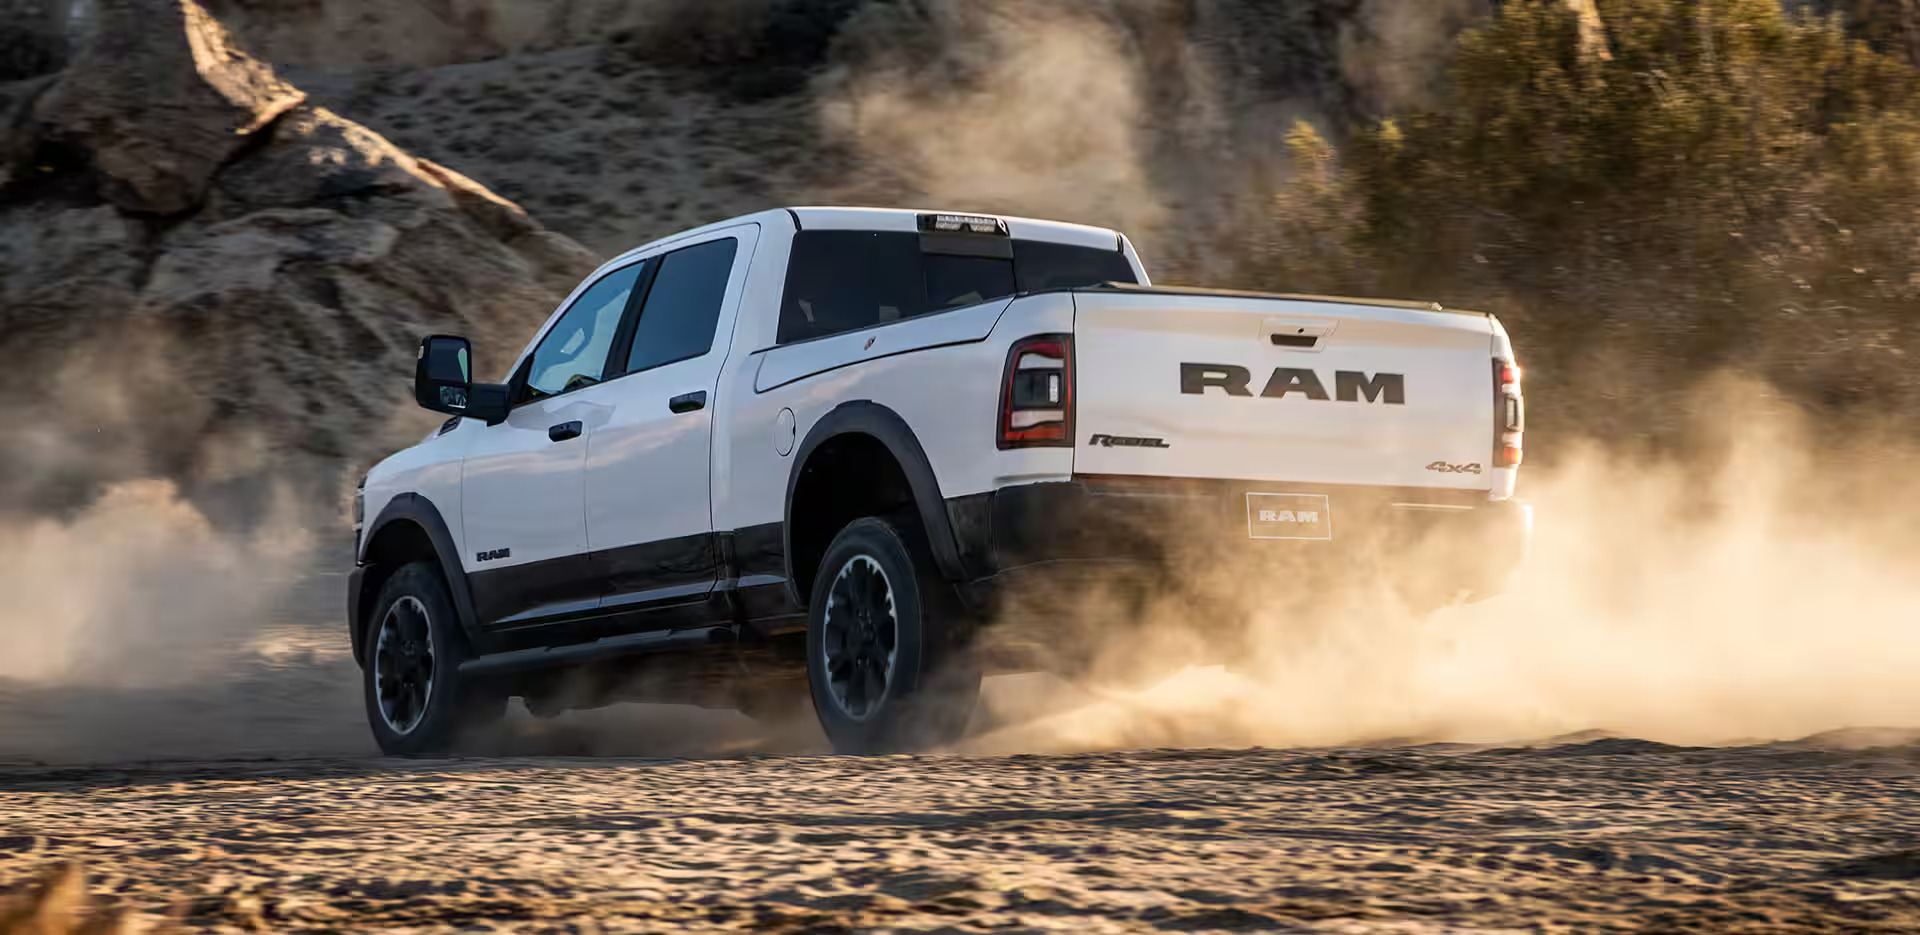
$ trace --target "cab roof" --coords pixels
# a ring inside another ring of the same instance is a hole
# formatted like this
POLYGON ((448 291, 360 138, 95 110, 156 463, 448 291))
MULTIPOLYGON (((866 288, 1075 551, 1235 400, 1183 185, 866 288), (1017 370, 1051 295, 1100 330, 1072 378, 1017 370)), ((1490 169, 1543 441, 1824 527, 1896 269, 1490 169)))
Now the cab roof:
POLYGON ((1116 230, 1062 222, 973 212, 841 207, 797 207, 788 209, 802 230, 861 230, 919 232, 919 217, 929 214, 958 214, 997 218, 1007 224, 1009 233, 1014 239, 1033 240, 1104 249, 1117 249, 1121 235, 1116 230))
MULTIPOLYGON (((711 231, 750 222, 775 223, 784 220, 801 230, 852 230, 918 232, 920 215, 954 213, 941 211, 860 207, 811 206, 780 208, 732 218, 678 233, 622 252, 606 265, 613 266, 634 255, 650 252, 679 240, 695 237, 711 231)), ((1106 249, 1119 249, 1123 241, 1122 235, 1116 230, 1062 222, 997 215, 979 215, 1004 221, 1012 238, 1106 249)))

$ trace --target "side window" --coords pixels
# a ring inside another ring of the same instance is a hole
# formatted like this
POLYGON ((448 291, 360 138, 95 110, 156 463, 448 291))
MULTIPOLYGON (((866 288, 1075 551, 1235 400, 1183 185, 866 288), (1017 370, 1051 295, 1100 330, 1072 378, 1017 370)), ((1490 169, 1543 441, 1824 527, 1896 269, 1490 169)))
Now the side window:
POLYGON ((661 258, 660 265, 640 313, 625 371, 631 373, 706 355, 712 349, 721 308, 737 250, 738 241, 730 237, 681 249, 661 258))
POLYGON ((601 380, 624 312, 645 264, 637 263, 609 274, 585 291, 554 325, 533 353, 527 372, 528 398, 554 395, 601 380))
POLYGON ((1133 268, 1119 250, 1022 240, 1011 241, 1012 259, 924 246, 920 234, 900 232, 842 231, 803 231, 795 235, 777 335, 780 344, 841 333, 1033 291, 1082 288, 1104 282, 1136 283, 1133 268))
POLYGON ((1015 275, 1013 262, 1004 258, 925 254, 922 259, 929 311, 941 311, 969 306, 1015 294, 1015 275))
POLYGON ((926 294, 917 235, 909 233, 829 230, 801 232, 794 238, 776 342, 785 343, 836 334, 916 315, 925 310, 926 294))

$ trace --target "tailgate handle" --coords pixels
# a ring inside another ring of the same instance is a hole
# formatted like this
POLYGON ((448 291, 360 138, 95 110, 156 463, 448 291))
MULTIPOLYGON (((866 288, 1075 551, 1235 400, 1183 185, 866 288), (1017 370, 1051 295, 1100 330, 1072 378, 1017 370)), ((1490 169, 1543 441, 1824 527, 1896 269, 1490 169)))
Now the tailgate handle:
POLYGON ((1272 346, 1292 350, 1319 351, 1336 328, 1336 323, 1328 321, 1269 318, 1263 321, 1262 332, 1263 339, 1272 346))

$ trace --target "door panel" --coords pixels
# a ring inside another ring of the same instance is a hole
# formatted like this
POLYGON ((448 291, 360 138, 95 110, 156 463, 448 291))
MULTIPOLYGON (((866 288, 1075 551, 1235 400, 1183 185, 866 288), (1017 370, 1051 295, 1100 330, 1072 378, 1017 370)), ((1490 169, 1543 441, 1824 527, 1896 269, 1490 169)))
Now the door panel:
POLYGON ((606 578, 605 593, 627 595, 715 582, 719 562, 711 538, 708 483, 711 436, 711 406, 676 414, 669 403, 674 397, 701 390, 712 393, 717 368, 695 359, 618 379, 619 399, 608 422, 593 430, 586 468, 586 527, 600 574, 606 578))
POLYGON ((594 426, 588 447, 585 488, 587 536, 609 606, 671 604, 704 599, 719 577, 719 554, 713 538, 709 487, 715 390, 758 228, 749 227, 723 232, 700 243, 682 244, 660 258, 652 284, 639 309, 627 358, 630 371, 607 385, 614 404, 605 422, 594 426))
POLYGON ((608 421, 606 372, 612 350, 630 316, 634 293, 648 271, 643 262, 607 272, 560 314, 519 369, 511 387, 519 401, 503 423, 480 429, 464 463, 462 511, 468 546, 462 559, 469 575, 482 625, 530 623, 552 616, 588 613, 597 608, 600 592, 590 557, 585 515, 585 464, 594 431, 608 421))
POLYGON ((468 547, 461 560, 469 573, 479 618, 484 625, 553 603, 598 598, 589 581, 583 483, 587 437, 577 437, 555 443, 548 435, 552 426, 577 421, 592 425, 584 416, 585 403, 569 395, 524 404, 510 413, 507 421, 480 431, 467 455, 464 472, 463 518, 468 547))

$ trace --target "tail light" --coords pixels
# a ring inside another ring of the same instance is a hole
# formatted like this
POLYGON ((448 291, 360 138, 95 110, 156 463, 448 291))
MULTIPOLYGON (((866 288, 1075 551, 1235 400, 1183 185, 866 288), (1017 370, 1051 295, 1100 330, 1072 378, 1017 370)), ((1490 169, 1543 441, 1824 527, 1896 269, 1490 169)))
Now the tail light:
POLYGON ((1523 436, 1525 424, 1524 398, 1521 386, 1521 369, 1516 363, 1496 358, 1493 362, 1494 384, 1495 442, 1494 467, 1519 467, 1523 460, 1523 436))
POLYGON ((1073 384, 1071 335, 1056 334, 1028 337, 1015 342, 1009 352, 1000 405, 998 447, 1004 449, 1031 447, 1072 447, 1073 384))

